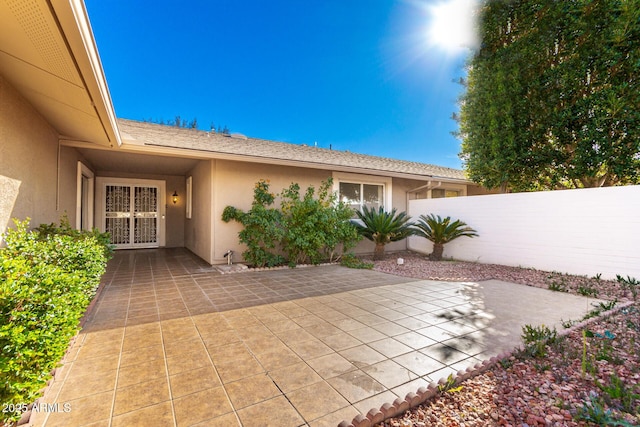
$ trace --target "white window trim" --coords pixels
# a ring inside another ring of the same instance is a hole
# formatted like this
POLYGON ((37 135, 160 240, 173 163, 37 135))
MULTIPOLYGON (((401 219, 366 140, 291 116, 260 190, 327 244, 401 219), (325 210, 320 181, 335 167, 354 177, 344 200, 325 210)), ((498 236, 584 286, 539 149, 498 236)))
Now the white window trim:
POLYGON ((192 217, 192 206, 193 178, 192 176, 188 176, 186 180, 186 219, 191 219, 192 217))
POLYGON ((93 171, 80 161, 77 162, 77 186, 76 209, 76 229, 80 230, 82 225, 82 204, 83 200, 82 187, 82 181, 83 177, 88 178, 87 211, 87 219, 88 221, 87 226, 89 230, 94 229, 94 191, 95 175, 93 171))
POLYGON ((383 185, 384 198, 383 205, 385 211, 391 211, 393 206, 392 201, 392 178, 388 177, 338 172, 332 172, 333 184, 333 193, 339 196, 340 187, 340 182, 360 184, 383 185))

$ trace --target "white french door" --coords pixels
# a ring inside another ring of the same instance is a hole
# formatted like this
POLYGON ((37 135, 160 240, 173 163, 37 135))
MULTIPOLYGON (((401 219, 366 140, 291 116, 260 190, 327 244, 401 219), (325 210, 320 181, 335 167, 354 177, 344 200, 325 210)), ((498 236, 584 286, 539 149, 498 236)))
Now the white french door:
POLYGON ((98 178, 99 183, 98 187, 100 191, 99 199, 101 203, 100 210, 100 230, 111 234, 111 241, 118 249, 133 248, 144 248, 164 246, 164 210, 165 188, 164 181, 137 180, 98 178))

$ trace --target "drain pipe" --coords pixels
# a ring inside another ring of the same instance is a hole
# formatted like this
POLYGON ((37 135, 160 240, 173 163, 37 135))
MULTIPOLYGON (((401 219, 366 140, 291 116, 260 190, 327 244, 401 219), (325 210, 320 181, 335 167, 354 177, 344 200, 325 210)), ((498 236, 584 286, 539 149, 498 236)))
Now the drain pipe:
POLYGON ((409 205, 409 194, 412 193, 425 189, 430 190, 441 186, 442 185, 442 181, 438 181, 437 184, 433 185, 431 180, 429 180, 426 184, 416 188, 409 190, 407 190, 406 195, 406 206, 408 211, 409 205))
POLYGON ((228 250, 224 255, 225 258, 227 258, 227 265, 232 265, 232 260, 233 252, 232 250, 228 250))
MULTIPOLYGON (((442 181, 438 181, 437 184, 433 185, 431 180, 429 180, 426 184, 416 188, 409 190, 407 190, 406 195, 406 209, 408 212, 409 208, 409 201, 410 201, 409 197, 410 193, 413 193, 424 189, 431 190, 435 188, 439 187, 442 185, 442 181)), ((411 250, 409 239, 406 240, 407 250, 411 250)))

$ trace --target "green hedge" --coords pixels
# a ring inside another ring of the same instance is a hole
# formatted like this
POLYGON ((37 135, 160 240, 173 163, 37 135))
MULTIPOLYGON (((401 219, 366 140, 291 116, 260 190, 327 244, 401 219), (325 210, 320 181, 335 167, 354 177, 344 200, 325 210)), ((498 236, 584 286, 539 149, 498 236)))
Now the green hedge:
MULTIPOLYGON (((76 334, 80 320, 93 297, 105 268, 111 248, 105 244, 104 236, 96 232, 72 232, 64 220, 59 227, 53 225, 43 226, 34 231, 28 231, 28 221, 15 221, 16 228, 8 231, 4 237, 6 247, 0 250, 0 400, 2 407, 20 407, 35 400, 50 377, 50 373, 65 354, 71 338, 76 334)), ((20 413, 2 412, 2 421, 10 421, 20 417, 20 413)))

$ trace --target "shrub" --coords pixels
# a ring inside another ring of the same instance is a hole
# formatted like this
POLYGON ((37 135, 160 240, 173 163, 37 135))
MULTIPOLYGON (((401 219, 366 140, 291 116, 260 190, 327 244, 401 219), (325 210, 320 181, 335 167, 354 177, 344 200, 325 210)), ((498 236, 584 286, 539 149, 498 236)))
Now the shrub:
POLYGON ((477 232, 465 223, 459 220, 452 221, 451 217, 442 218, 433 214, 429 214, 428 216, 420 215, 419 219, 414 225, 415 229, 414 234, 425 238, 433 243, 433 251, 429 258, 435 261, 441 261, 443 252, 444 245, 460 237, 474 237, 478 236, 477 232))
POLYGON ((322 182, 317 194, 314 187, 310 186, 302 197, 299 184, 293 183, 282 192, 281 210, 271 207, 274 203, 276 195, 270 192, 268 181, 262 180, 257 182, 254 191, 254 198, 251 209, 248 213, 228 205, 224 210, 222 218, 225 223, 234 220, 242 224, 244 228, 239 233, 240 242, 247 246, 247 250, 243 252, 244 259, 249 263, 259 267, 283 264, 286 259, 277 252, 283 251, 287 256, 290 266, 303 262, 310 262, 316 264, 324 260, 333 261, 339 258, 341 253, 355 246, 359 238, 354 226, 349 221, 353 213, 348 206, 336 200, 336 196, 330 192, 332 180, 322 182))
POLYGON ((352 253, 343 254, 340 264, 346 267, 356 269, 373 269, 374 263, 370 262, 366 262, 358 258, 352 253))
POLYGON ((357 210, 356 214, 363 224, 355 224, 359 232, 362 236, 375 243, 374 254, 373 260, 380 260, 384 259, 384 252, 386 244, 404 239, 413 234, 415 230, 411 228, 410 217, 404 212, 397 213, 394 207, 391 212, 386 212, 382 206, 377 210, 373 208, 369 209, 366 205, 361 212, 357 210))
POLYGON ((226 222, 234 220, 242 224, 244 228, 239 233, 239 240, 248 247, 243 253, 244 260, 257 267, 272 266, 284 263, 284 258, 275 251, 277 246, 284 236, 281 224, 282 216, 281 212, 275 208, 270 207, 275 202, 275 195, 269 191, 269 183, 265 180, 259 180, 254 187, 254 197, 251 208, 247 213, 228 205, 223 211, 222 220, 226 222))
POLYGON ((359 238, 356 228, 349 221, 353 213, 350 207, 342 202, 337 201, 335 194, 331 193, 332 178, 322 182, 316 197, 314 186, 310 186, 301 198, 300 187, 297 183, 292 183, 288 189, 283 190, 281 206, 283 218, 282 224, 284 229, 283 248, 287 255, 290 265, 306 262, 316 264, 324 260, 331 262, 339 256, 336 252, 341 244, 341 251, 346 251, 355 246, 359 238))
MULTIPOLYGON (((78 330, 79 321, 94 295, 106 265, 108 249, 91 233, 81 233, 76 236, 56 232, 54 227, 46 226, 47 232, 28 231, 28 220, 21 222, 15 220, 16 228, 8 230, 5 236, 6 248, 0 250, 0 358, 0 403, 5 407, 17 406, 33 401, 50 376, 50 372, 63 357, 70 340, 78 330)), ((21 414, 3 413, 4 421, 11 421, 21 414)))

